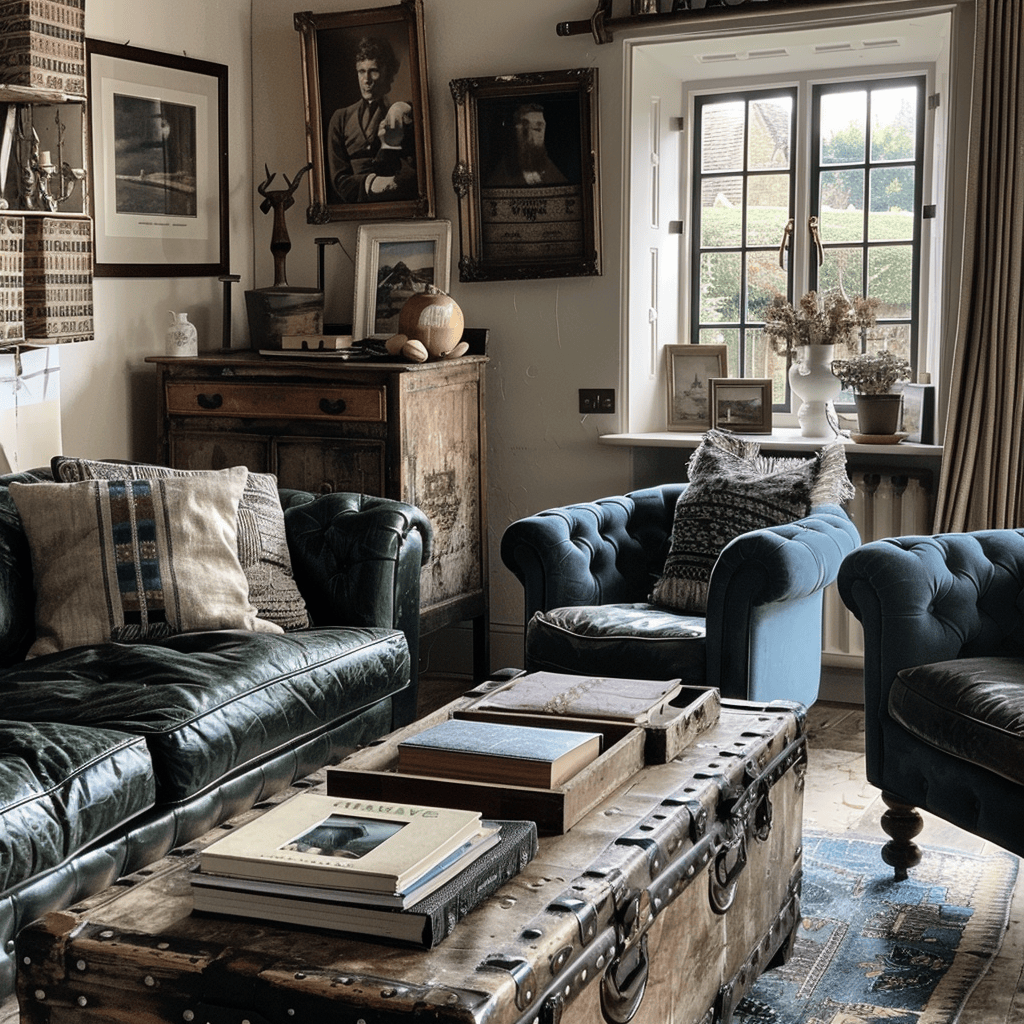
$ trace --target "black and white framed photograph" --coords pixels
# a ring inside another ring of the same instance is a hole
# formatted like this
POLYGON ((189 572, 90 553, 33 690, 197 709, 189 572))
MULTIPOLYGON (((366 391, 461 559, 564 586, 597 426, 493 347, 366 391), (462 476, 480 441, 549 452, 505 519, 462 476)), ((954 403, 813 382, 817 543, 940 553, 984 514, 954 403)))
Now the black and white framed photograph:
POLYGON ((389 222, 360 224, 357 231, 355 285, 353 316, 353 337, 359 340, 369 338, 385 340, 397 333, 399 313, 408 298, 433 286, 445 293, 449 290, 452 224, 446 220, 433 221, 389 222))
POLYGON ((228 67, 173 54, 95 40, 86 40, 90 135, 92 154, 96 276, 215 276, 228 274, 229 252, 227 205, 227 127, 228 67))
POLYGON ((902 431, 906 433, 906 441, 926 444, 935 444, 935 412, 936 392, 935 385, 908 383, 903 387, 902 418, 902 431))
POLYGON ((601 274, 601 245, 598 167, 597 68, 453 80, 450 84, 456 109, 457 164, 452 178, 460 210, 460 281, 471 281, 593 276, 601 274))
POLYGON ((769 378, 710 378, 711 427, 718 429, 723 429, 742 434, 772 433, 772 394, 773 380, 769 378))
POLYGON ((300 33, 308 160, 311 164, 308 223, 348 220, 429 218, 435 214, 422 0, 409 0, 398 5, 332 14, 301 12, 294 15, 294 28, 300 33))
POLYGON ((691 431, 707 430, 711 426, 710 379, 727 376, 728 370, 728 349, 726 345, 665 345, 666 357, 668 401, 668 430, 691 431))

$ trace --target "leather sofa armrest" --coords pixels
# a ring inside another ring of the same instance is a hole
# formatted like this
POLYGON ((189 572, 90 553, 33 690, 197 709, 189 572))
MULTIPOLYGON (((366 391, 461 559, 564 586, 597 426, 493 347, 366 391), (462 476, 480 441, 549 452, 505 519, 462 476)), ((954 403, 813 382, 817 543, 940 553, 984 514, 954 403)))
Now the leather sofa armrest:
POLYGON ((798 521, 745 533, 726 545, 715 565, 709 583, 706 621, 707 633, 708 684, 720 687, 722 695, 761 700, 790 686, 787 698, 809 705, 817 698, 821 656, 821 613, 824 589, 836 578, 844 558, 861 542, 855 526, 840 506, 825 505, 798 521))
POLYGON ((1009 529, 884 539, 865 544, 844 559, 837 581, 840 597, 864 627, 865 710, 869 714, 887 719, 890 686, 902 668, 966 657, 1024 654, 1024 530, 1009 529))

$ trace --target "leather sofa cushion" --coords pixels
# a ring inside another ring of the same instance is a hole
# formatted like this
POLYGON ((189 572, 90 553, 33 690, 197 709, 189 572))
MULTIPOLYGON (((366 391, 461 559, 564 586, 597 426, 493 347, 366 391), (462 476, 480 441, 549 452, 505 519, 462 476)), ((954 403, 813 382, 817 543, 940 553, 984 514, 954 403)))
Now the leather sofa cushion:
POLYGON ((623 678, 665 679, 681 678, 683 682, 703 685, 706 679, 705 618, 685 615, 644 603, 562 607, 536 613, 527 626, 526 647, 526 666, 528 671, 549 671, 580 675, 599 675, 623 678))
POLYGON ((232 630, 177 635, 158 644, 101 644, 40 657, 0 673, 0 705, 6 718, 28 722, 60 722, 110 728, 145 737, 153 761, 159 801, 163 804, 186 800, 226 777, 249 769, 278 752, 322 734, 408 685, 410 665, 407 643, 401 631, 380 628, 320 628, 275 635, 232 630))
POLYGON ((1019 785, 1024 784, 1024 657, 974 657, 917 666, 900 671, 890 691, 889 713, 903 728, 922 741, 946 753, 994 772, 1019 785))
POLYGON ((0 719, 0 891, 59 865, 70 855, 122 825, 127 820, 153 806, 155 798, 154 778, 145 739, 113 730, 42 722, 35 724, 0 719))

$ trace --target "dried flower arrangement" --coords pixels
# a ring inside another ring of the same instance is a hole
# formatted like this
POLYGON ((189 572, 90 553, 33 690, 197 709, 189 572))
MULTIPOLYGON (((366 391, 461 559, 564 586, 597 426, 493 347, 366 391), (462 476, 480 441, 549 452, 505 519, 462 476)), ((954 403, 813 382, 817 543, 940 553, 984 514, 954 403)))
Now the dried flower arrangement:
POLYGON ((859 346, 863 331, 875 325, 878 300, 860 297, 850 299, 837 291, 820 296, 812 290, 801 298, 796 309, 782 294, 776 294, 765 314, 765 332, 775 352, 781 355, 795 354, 799 346, 833 344, 855 351, 859 346))
POLYGON ((844 360, 832 360, 832 371, 840 380, 844 388, 851 389, 855 394, 874 395, 890 393, 897 382, 910 380, 912 369, 910 363, 904 358, 885 348, 875 353, 863 353, 844 360))

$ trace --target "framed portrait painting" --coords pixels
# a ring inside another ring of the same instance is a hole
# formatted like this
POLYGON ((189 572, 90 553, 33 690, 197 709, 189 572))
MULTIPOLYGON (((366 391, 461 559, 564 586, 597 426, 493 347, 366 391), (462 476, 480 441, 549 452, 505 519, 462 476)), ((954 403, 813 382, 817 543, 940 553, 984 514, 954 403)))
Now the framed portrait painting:
POLYGON ((445 293, 449 287, 451 248, 451 223, 446 220, 404 222, 361 223, 357 229, 353 337, 358 340, 371 339, 386 340, 398 332, 398 318, 406 299, 432 285, 445 293))
POLYGON ((667 369, 668 403, 668 430, 691 431, 708 430, 711 426, 710 379, 726 377, 728 347, 724 345, 711 345, 678 344, 665 346, 667 369))
POLYGON ((597 125, 597 68, 584 68, 479 79, 458 79, 450 82, 456 109, 457 164, 453 176, 460 217, 460 281, 477 281, 601 275, 601 247, 597 125))
POLYGON ((228 274, 229 254, 227 199, 227 131, 228 67, 178 55, 96 40, 86 40, 95 232, 95 276, 216 276, 228 274))
POLYGON ((711 426, 717 429, 723 429, 742 434, 772 433, 772 396, 773 380, 769 378, 710 378, 711 426))
POLYGON ((422 0, 408 0, 398 5, 332 14, 301 12, 294 15, 294 28, 300 33, 308 161, 312 165, 309 178, 310 198, 306 221, 314 224, 348 220, 428 218, 434 216, 434 204, 422 0))

